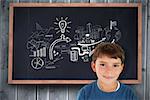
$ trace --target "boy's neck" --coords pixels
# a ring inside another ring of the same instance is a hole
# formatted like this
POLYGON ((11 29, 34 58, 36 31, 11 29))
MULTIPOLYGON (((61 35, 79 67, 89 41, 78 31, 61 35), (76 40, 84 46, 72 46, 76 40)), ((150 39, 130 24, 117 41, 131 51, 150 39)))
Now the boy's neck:
POLYGON ((113 83, 107 84, 103 82, 99 81, 97 81, 97 82, 99 89, 105 92, 115 92, 118 86, 118 81, 117 81, 113 83))

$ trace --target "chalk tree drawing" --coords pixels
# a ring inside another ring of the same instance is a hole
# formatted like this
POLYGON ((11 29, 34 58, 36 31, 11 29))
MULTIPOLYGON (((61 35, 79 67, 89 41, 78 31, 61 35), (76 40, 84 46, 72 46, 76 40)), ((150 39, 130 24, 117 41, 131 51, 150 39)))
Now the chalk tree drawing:
POLYGON ((70 21, 68 21, 69 17, 61 17, 59 18, 54 18, 57 20, 53 23, 58 27, 50 27, 46 29, 43 29, 39 23, 35 23, 36 27, 36 31, 32 33, 32 35, 28 38, 26 46, 29 51, 29 56, 31 59, 31 67, 36 70, 39 70, 43 68, 48 69, 53 69, 60 68, 56 63, 63 60, 64 58, 63 54, 64 55, 69 55, 69 61, 70 63, 77 62, 81 60, 83 61, 81 62, 89 62, 89 60, 93 52, 96 45, 102 42, 109 42, 114 43, 120 40, 121 36, 121 32, 117 27, 117 21, 112 21, 111 19, 109 24, 108 22, 108 26, 104 27, 101 26, 103 25, 92 25, 92 23, 87 23, 86 25, 82 26, 78 26, 70 33, 71 27, 69 26, 73 23, 70 21), (72 35, 68 35, 68 33, 71 34, 72 35))

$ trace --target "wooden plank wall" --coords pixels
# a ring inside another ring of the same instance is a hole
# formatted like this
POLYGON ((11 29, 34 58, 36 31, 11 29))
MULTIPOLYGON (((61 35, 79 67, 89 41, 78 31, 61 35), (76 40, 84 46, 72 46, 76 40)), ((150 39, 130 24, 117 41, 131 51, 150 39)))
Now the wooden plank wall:
POLYGON ((150 30, 150 5, 149 1, 145 0, 0 0, 0 100, 76 100, 76 96, 78 91, 83 85, 9 85, 8 86, 7 81, 8 59, 8 30, 9 19, 8 21, 9 13, 9 3, 12 2, 41 2, 56 3, 60 2, 69 3, 73 3, 87 2, 85 3, 99 2, 103 3, 103 2, 107 3, 111 2, 120 3, 120 2, 127 3, 131 3, 142 2, 143 8, 142 7, 143 13, 143 24, 142 22, 143 30, 143 53, 143 58, 142 56, 143 62, 142 70, 143 74, 143 80, 142 84, 138 85, 131 85, 136 91, 140 97, 140 100, 150 100, 150 84, 150 57, 150 47, 150 34, 148 34, 150 30))

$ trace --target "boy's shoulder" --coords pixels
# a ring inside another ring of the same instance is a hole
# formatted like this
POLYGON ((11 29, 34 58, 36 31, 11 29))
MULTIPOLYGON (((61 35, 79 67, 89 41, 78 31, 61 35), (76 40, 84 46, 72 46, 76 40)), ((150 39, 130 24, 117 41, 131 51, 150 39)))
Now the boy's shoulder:
POLYGON ((93 95, 93 93, 95 94, 96 91, 97 91, 96 85, 97 85, 97 82, 96 81, 89 84, 88 84, 84 86, 79 90, 79 92, 78 92, 78 96, 77 96, 78 97, 78 100, 88 100, 86 98, 90 97, 90 95, 93 95), (80 98, 80 99, 79 99, 80 98), (81 98, 82 98, 82 99, 81 98), (84 98, 84 99, 83 99, 84 98))
POLYGON ((131 86, 121 83, 121 89, 120 87, 121 93, 120 91, 121 94, 127 96, 125 97, 129 99, 127 100, 130 100, 132 97, 132 100, 139 100, 137 94, 131 86))
POLYGON ((84 86, 80 89, 80 92, 82 92, 86 93, 90 92, 96 87, 97 83, 97 81, 95 81, 91 83, 84 86))
POLYGON ((133 92, 133 89, 128 85, 121 83, 120 82, 121 86, 120 88, 127 91, 133 92))
POLYGON ((97 81, 95 81, 82 87, 81 89, 91 89, 97 85, 97 81))

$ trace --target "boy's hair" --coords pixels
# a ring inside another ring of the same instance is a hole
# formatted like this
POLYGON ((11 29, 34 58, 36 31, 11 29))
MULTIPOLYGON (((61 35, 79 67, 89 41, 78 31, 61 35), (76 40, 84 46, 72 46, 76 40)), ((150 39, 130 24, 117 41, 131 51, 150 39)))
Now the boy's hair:
POLYGON ((93 56, 92 57, 92 61, 95 62, 98 57, 107 56, 111 58, 116 58, 114 59, 120 58, 122 63, 123 64, 124 64, 125 56, 124 50, 117 44, 113 43, 107 43, 106 42, 98 44, 94 50, 93 56))

